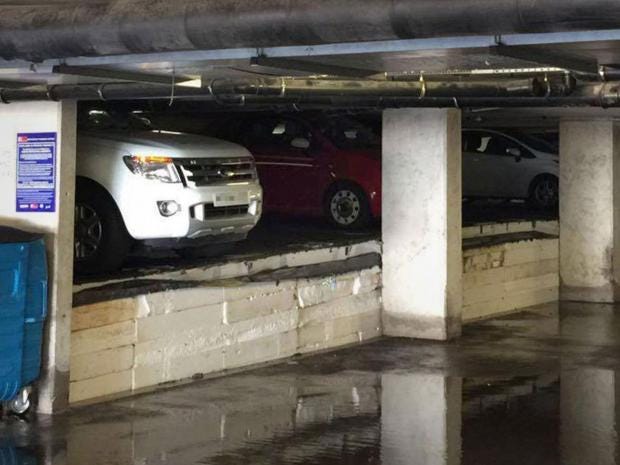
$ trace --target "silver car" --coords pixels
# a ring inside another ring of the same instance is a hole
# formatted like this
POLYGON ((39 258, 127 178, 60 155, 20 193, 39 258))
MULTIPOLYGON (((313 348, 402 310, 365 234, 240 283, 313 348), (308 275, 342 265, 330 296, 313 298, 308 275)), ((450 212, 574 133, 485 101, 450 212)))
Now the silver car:
POLYGON ((557 206, 559 198, 559 158, 551 145, 542 140, 526 137, 516 137, 499 131, 478 129, 463 130, 463 197, 468 198, 488 198, 527 199, 534 208, 551 209, 557 206))

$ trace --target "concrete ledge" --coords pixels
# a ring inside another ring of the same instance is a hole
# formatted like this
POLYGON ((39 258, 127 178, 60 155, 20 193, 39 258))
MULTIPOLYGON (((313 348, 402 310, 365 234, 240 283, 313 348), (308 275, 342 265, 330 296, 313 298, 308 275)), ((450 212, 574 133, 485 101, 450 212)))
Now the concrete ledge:
POLYGON ((296 250, 259 257, 229 257, 227 262, 215 262, 202 266, 164 272, 158 271, 147 273, 142 272, 139 276, 133 275, 123 278, 77 284, 73 287, 74 295, 88 289, 103 288, 115 284, 126 283, 126 285, 140 279, 145 283, 156 281, 205 282, 245 277, 263 272, 297 267, 330 263, 370 254, 381 254, 381 242, 376 240, 371 240, 339 246, 308 246, 303 250, 296 250))
POLYGON ((242 279, 255 282, 329 276, 381 266, 381 244, 375 240, 351 245, 284 254, 247 261, 240 261, 175 272, 160 273, 145 277, 86 283, 74 286, 73 306, 81 306, 101 302, 135 297, 141 295, 204 286, 211 282, 229 279, 242 279))
POLYGON ((559 222, 556 220, 552 221, 542 220, 536 220, 534 221, 519 221, 496 223, 490 223, 480 224, 473 226, 467 226, 463 228, 462 236, 464 240, 475 238, 486 237, 510 234, 530 232, 538 232, 558 236, 559 234, 559 222))

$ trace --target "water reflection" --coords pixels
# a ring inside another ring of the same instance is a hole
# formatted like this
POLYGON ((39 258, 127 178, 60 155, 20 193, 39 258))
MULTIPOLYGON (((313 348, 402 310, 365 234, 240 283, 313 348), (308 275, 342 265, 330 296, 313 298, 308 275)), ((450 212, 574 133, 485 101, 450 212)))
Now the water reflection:
POLYGON ((563 371, 561 381, 561 440, 562 462, 566 465, 579 465, 586 464, 611 465, 616 463, 618 442, 617 421, 620 406, 616 404, 620 401, 619 390, 615 372, 610 370, 593 368, 563 371))
POLYGON ((536 317, 537 330, 514 318, 480 328, 475 343, 465 341, 456 346, 392 341, 247 374, 207 382, 85 409, 44 424, 5 423, 0 426, 0 464, 103 465, 228 464, 377 465, 493 465, 502 464, 555 465, 618 464, 617 418, 620 411, 617 357, 618 336, 615 312, 587 313, 578 309, 566 316, 536 317))
POLYGON ((28 449, 15 446, 10 439, 0 440, 0 465, 42 465, 34 451, 28 449))
POLYGON ((471 464, 614 464, 617 460, 618 439, 616 430, 618 389, 614 370, 585 368, 563 370, 555 374, 510 378, 463 378, 432 373, 403 372, 339 374, 325 377, 290 377, 281 375, 272 380, 278 388, 265 390, 247 386, 245 391, 224 381, 208 392, 192 387, 159 395, 114 404, 65 419, 55 425, 53 435, 23 436, 29 448, 20 448, 9 442, 14 431, 4 427, 4 442, 0 443, 0 465, 31 465, 45 463, 62 465, 103 464, 135 465, 168 464, 319 464, 448 465, 471 464), (39 462, 32 450, 46 446, 52 455, 39 462), (62 444, 62 450, 48 446, 62 444))
POLYGON ((438 374, 416 373, 390 373, 382 375, 381 446, 381 464, 401 464, 418 463, 432 465, 456 465, 460 464, 461 442, 462 379, 454 377, 448 377, 438 374))

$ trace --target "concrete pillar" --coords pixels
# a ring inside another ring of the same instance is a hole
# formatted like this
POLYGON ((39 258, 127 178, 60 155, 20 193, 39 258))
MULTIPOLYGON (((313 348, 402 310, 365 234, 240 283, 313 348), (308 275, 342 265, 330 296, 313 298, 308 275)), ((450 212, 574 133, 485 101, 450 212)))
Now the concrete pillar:
POLYGON ((398 464, 417 463, 429 465, 460 465, 461 450, 462 406, 462 378, 448 377, 440 374, 416 373, 397 374, 387 373, 382 376, 381 425, 381 462, 385 464, 398 464))
POLYGON ((39 412, 48 414, 61 410, 67 406, 68 401, 73 265, 73 223, 75 176, 76 127, 76 102, 31 102, 0 106, 0 224, 18 227, 27 230, 44 233, 47 241, 50 279, 49 288, 49 313, 44 340, 42 377, 38 385, 39 399, 39 412), (55 210, 51 212, 17 212, 16 202, 17 156, 17 135, 23 133, 42 133, 57 132, 55 210))
POLYGON ((617 297, 620 274, 620 243, 619 203, 620 199, 620 126, 610 119, 584 121, 566 120, 560 123, 560 259, 561 299, 571 301, 598 302, 614 302, 617 297))
POLYGON ((398 109, 384 111, 383 130, 383 185, 382 189, 384 330, 386 335, 445 340, 459 336, 461 328, 462 292, 461 141, 461 112, 453 109, 398 109))

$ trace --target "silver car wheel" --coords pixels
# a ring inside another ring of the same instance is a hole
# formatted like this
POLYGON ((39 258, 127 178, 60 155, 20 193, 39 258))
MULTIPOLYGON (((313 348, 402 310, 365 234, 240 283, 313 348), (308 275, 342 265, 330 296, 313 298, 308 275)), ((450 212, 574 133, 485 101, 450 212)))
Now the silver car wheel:
POLYGON ((537 204, 543 207, 551 207, 556 205, 558 201, 558 194, 557 183, 551 178, 546 177, 538 181, 534 189, 534 198, 537 204))
POLYGON ((358 196, 350 190, 343 189, 335 192, 331 199, 330 206, 330 210, 333 218, 338 224, 346 226, 354 223, 359 217, 361 213, 361 202, 358 196))

